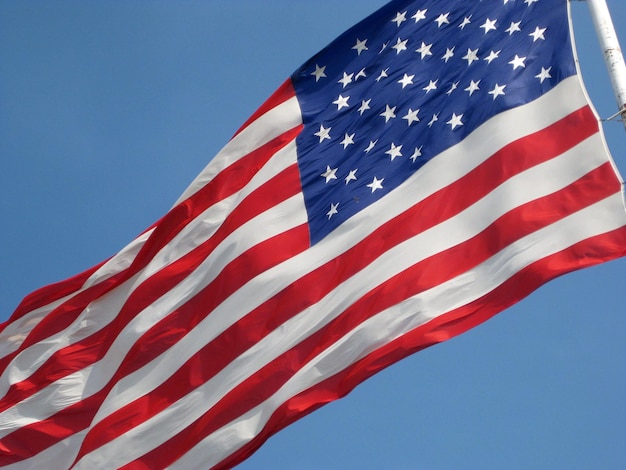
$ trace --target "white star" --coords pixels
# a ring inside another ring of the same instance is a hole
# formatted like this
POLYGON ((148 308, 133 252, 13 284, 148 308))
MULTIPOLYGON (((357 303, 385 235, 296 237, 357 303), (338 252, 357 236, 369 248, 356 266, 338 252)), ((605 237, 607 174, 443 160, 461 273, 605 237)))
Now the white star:
POLYGON ((338 214, 338 207, 339 203, 333 204, 331 202, 330 209, 326 215, 327 215, 329 220, 333 215, 338 214))
POLYGON ((428 85, 422 89, 428 93, 433 90, 435 90, 437 89, 437 85, 438 79, 434 81, 430 80, 428 85))
POLYGON ((382 113, 379 115, 386 118, 385 119, 386 123, 391 119, 396 117, 395 111, 396 109, 395 105, 392 109, 389 105, 386 105, 386 110, 382 113))
POLYGON ((414 79, 415 75, 410 75, 410 76, 405 73, 402 79, 397 81, 401 84, 403 89, 407 86, 413 84, 413 77, 414 79))
POLYGON ((376 190, 381 189, 383 188, 382 183, 384 180, 384 178, 381 178, 380 180, 375 177, 374 176, 373 182, 365 186, 371 188, 371 192, 374 193, 376 190))
POLYGON ((454 55, 454 51, 455 47, 451 48, 447 48, 446 53, 442 56, 442 60, 443 60, 447 63, 449 59, 453 57, 454 55))
POLYGON ((349 74, 348 75, 345 71, 343 74, 343 78, 342 79, 338 81, 338 83, 342 83, 343 87, 344 88, 353 81, 353 77, 354 75, 353 73, 349 74))
POLYGON ((529 6, 530 6, 534 3, 538 2, 540 0, 525 0, 524 3, 525 3, 529 6))
POLYGON ((489 91, 488 93, 492 95, 493 95, 493 100, 495 101, 496 98, 500 95, 505 95, 504 91, 503 91, 506 86, 507 85, 500 85, 496 84, 493 90, 489 91))
POLYGON ((410 158, 414 163, 418 157, 422 156, 422 147, 416 148, 418 147, 416 147, 414 152, 410 158))
POLYGON ((321 142, 326 139, 330 140, 331 138, 329 134, 331 127, 325 129, 323 125, 320 125, 320 130, 316 133, 314 135, 319 137, 320 139, 319 143, 323 143, 321 142))
POLYGON ((431 120, 428 124, 428 127, 432 127, 433 124, 437 121, 438 121, 438 114, 434 114, 431 120))
POLYGON ((327 167, 326 172, 320 175, 326 179, 326 183, 328 183, 332 180, 337 179, 336 173, 338 169, 338 168, 331 169, 327 164, 327 167))
POLYGON ((396 45, 392 46, 392 48, 396 50, 396 54, 398 54, 403 51, 407 49, 407 47, 406 45, 408 41, 408 39, 406 40, 402 40, 399 38, 398 37, 396 45))
POLYGON ((389 77, 388 76, 387 71, 390 69, 388 68, 381 71, 379 76, 376 80, 376 82, 379 82, 381 79, 389 77))
POLYGON ((379 54, 383 52, 387 47, 388 46, 388 42, 384 42, 386 43, 383 43, 380 52, 379 50, 379 54))
POLYGON ((357 169, 353 169, 355 170, 351 170, 348 175, 345 179, 345 184, 347 185, 350 181, 357 180, 356 173, 359 170, 357 169))
POLYGON ((519 67, 525 68, 524 59, 525 61, 526 57, 520 57, 516 54, 514 59, 507 63, 513 65, 513 70, 515 70, 519 67))
POLYGON ((365 72, 365 70, 364 68, 360 70, 355 77, 355 81, 359 79, 360 78, 365 78, 367 76, 365 72))
POLYGON ((463 21, 459 26, 459 28, 463 30, 465 26, 471 23, 471 17, 472 15, 468 16, 470 17, 465 17, 463 21))
POLYGON ((406 21, 406 17, 407 11, 406 11, 402 13, 398 12, 397 13, 395 18, 390 21, 396 23, 398 27, 405 21, 406 21))
POLYGON ((534 77, 540 79, 540 83, 543 83, 544 80, 550 78, 552 78, 550 72, 552 67, 550 67, 547 69, 546 69, 542 67, 541 72, 537 75, 534 77))
POLYGON ((390 156, 392 162, 395 158, 402 156, 401 150, 402 146, 403 145, 397 146, 392 142, 389 150, 384 153, 390 156))
POLYGON ((472 64, 473 61, 475 61, 479 60, 478 55, 477 56, 478 49, 472 50, 468 48, 468 52, 467 53, 462 59, 467 60, 468 62, 468 66, 472 64))
POLYGON ((359 112, 361 116, 366 110, 371 109, 370 107, 371 99, 367 99, 369 100, 363 100, 361 104, 361 106, 358 110, 358 112, 359 112))
POLYGON ((359 55, 364 51, 368 50, 368 48, 366 45, 367 39, 362 41, 361 40, 357 38, 355 46, 352 47, 352 49, 357 51, 357 55, 359 55))
POLYGON ((315 76, 316 82, 319 81, 320 77, 321 78, 327 77, 326 76, 325 72, 326 66, 320 67, 320 66, 316 64, 316 70, 312 73, 310 74, 315 76))
POLYGON ((478 86, 481 80, 476 81, 471 80, 470 83, 470 85, 466 88, 463 90, 469 92, 469 96, 471 96, 474 92, 479 90, 479 86, 478 86))
POLYGON ((337 105, 338 109, 337 108, 338 112, 340 110, 344 107, 349 107, 348 103, 349 97, 350 96, 344 97, 340 94, 338 98, 334 101, 332 103, 337 105))
POLYGON ((529 36, 533 37, 533 42, 535 42, 539 39, 545 40, 544 33, 545 32, 547 28, 542 28, 536 27, 535 31, 534 32, 529 34, 529 36))
POLYGON ((493 20, 487 18, 484 24, 479 27, 485 29, 485 34, 492 30, 496 30, 497 29, 495 25, 496 25, 497 19, 493 20))
POLYGON ((504 0, 504 4, 506 4, 510 1, 516 1, 514 0, 504 0))
POLYGON ((451 95, 453 91, 454 92, 457 89, 460 82, 456 81, 458 82, 453 83, 450 88, 446 93, 447 95, 451 95))
POLYGON ((496 52, 492 50, 489 55, 485 58, 483 59, 486 61, 490 64, 492 61, 499 57, 499 53, 502 51, 500 50, 496 52))
POLYGON ((512 22, 510 26, 505 32, 508 32, 510 36, 511 35, 515 32, 517 32, 521 31, 520 27, 521 21, 517 21, 519 22, 512 22))
POLYGON ((449 24, 449 22, 448 17, 450 13, 449 12, 445 14, 440 14, 438 18, 434 20, 438 25, 439 29, 443 24, 449 24))
POLYGON ((366 152, 364 153, 369 153, 375 146, 376 145, 378 140, 374 141, 370 141, 369 145, 368 146, 364 151, 366 152))
POLYGON ((349 135, 346 133, 343 140, 339 143, 344 146, 344 151, 349 145, 353 145, 354 143, 354 139, 355 133, 349 135))
POLYGON ((420 48, 419 48, 414 52, 418 52, 421 54, 421 58, 423 59, 427 56, 429 56, 433 54, 430 50, 432 46, 432 44, 428 44, 428 45, 423 42, 422 41, 420 48))
POLYGON ((427 9, 423 9, 425 10, 418 10, 416 14, 411 17, 411 18, 415 19, 415 23, 419 22, 421 20, 426 18, 426 15, 427 9))
POLYGON ((409 127, 414 122, 419 122, 420 120, 418 116, 419 110, 420 109, 413 111, 410 107, 407 113, 402 119, 408 120, 407 121, 409 127))
POLYGON ((452 125, 451 126, 451 130, 454 130, 455 128, 463 125, 463 123, 461 119, 463 116, 463 114, 457 116, 454 112, 450 120, 446 124, 452 125))

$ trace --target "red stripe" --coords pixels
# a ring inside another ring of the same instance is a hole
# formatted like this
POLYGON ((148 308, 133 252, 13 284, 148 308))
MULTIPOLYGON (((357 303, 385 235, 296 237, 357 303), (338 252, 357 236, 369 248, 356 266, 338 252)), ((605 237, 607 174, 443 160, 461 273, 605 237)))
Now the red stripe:
MULTIPOLYGON (((215 279, 192 299, 153 326, 133 345, 119 371, 119 378, 128 375, 142 367, 180 340, 188 332, 194 328, 216 307, 254 277, 296 255, 308 248, 308 225, 305 224, 294 228, 261 243, 245 252, 226 266, 215 279)), ((211 360, 220 362, 219 357, 211 360)))
POLYGON ((279 151, 295 139, 303 127, 298 125, 238 160, 218 174, 206 185, 173 209, 161 220, 150 238, 144 245, 133 263, 139 265, 135 272, 143 269, 152 258, 193 220, 214 204, 242 190, 266 163, 279 151))
POLYGON ((17 354, 34 344, 51 336, 68 327, 84 309, 89 303, 103 295, 127 279, 128 269, 78 293, 74 296, 52 311, 38 323, 23 342, 18 349, 4 357, 0 361, 0 370, 3 374, 6 369, 17 354))
MULTIPOLYGON (((368 318, 410 297, 449 280, 479 264, 524 235, 528 234, 607 196, 611 192, 598 181, 610 181, 613 174, 612 167, 608 163, 557 194, 530 202, 506 214, 481 233, 461 245, 420 262, 369 292, 337 318, 292 349, 271 362, 231 391, 214 407, 202 417, 167 443, 141 458, 143 464, 169 464, 168 455, 176 459, 203 438, 262 402, 278 390, 298 369, 368 318)), ((292 311, 272 312, 271 325, 265 326, 262 318, 246 319, 222 335, 222 340, 208 345, 151 394, 128 405, 117 421, 121 428, 111 427, 106 430, 109 438, 101 441, 101 445, 130 429, 121 419, 133 417, 133 426, 151 417, 214 376, 224 366, 273 330, 292 311), (230 344, 233 337, 238 338, 236 345, 230 344), (222 359, 214 361, 221 351, 222 359)))
POLYGON ((106 261, 105 261, 81 273, 66 280, 40 288, 25 297, 20 303, 9 319, 0 324, 0 333, 9 324, 14 322, 32 311, 52 303, 80 289, 93 273, 97 271, 106 261))
MULTIPOLYGON (((205 207, 228 196, 241 189, 248 181, 240 176, 245 173, 250 173, 250 168, 260 168, 272 154, 260 155, 266 152, 272 152, 271 148, 279 149, 295 137, 301 130, 303 126, 299 126, 286 133, 254 152, 236 162, 219 175, 220 180, 215 183, 205 186, 196 197, 205 199, 205 207), (215 188, 220 190, 221 196, 213 197, 215 188), (213 191, 209 190, 209 186, 216 186, 213 191), (207 199, 207 193, 211 197, 207 199)), ((63 281, 40 288, 25 297, 8 320, 0 325, 0 332, 8 324, 14 321, 30 311, 35 310, 51 303, 79 289, 89 277, 101 267, 106 262, 102 262, 86 271, 63 281)), ((237 133, 238 133, 259 117, 296 95, 289 79, 271 96, 263 104, 246 122, 237 133)), ((193 205, 203 206, 192 197, 193 205)))
POLYGON ((296 96, 291 80, 292 79, 287 79, 270 97, 237 131, 234 136, 236 136, 253 122, 267 112, 290 99, 296 96))
POLYGON ((68 437, 87 428, 97 412, 98 406, 106 396, 102 394, 109 393, 110 387, 68 407, 47 419, 24 426, 9 434, 0 440, 0 466, 4 466, 14 464, 31 457, 41 452, 68 437))
MULTIPOLYGON (((226 353, 234 348, 232 336, 222 334, 198 353, 154 392, 113 413, 92 428, 86 437, 77 459, 133 427, 161 410, 160 406, 163 402, 154 398, 164 393, 167 397, 172 398, 182 391, 186 393, 186 384, 200 385, 199 379, 214 371, 218 371, 230 361, 231 354, 226 353)), ((197 297, 184 307, 191 315, 207 301, 211 303, 209 310, 221 302, 253 277, 306 249, 308 245, 308 226, 303 225, 271 239, 245 253, 227 266, 218 279, 213 282, 206 291, 206 295, 197 297)), ((122 367, 113 379, 113 383, 150 361, 138 355, 144 351, 150 351, 150 356, 155 357, 183 338, 203 317, 198 314, 193 317, 185 317, 189 324, 177 317, 175 322, 168 317, 148 331, 127 355, 122 367)))
POLYGON ((251 455, 270 437, 290 424, 326 404, 346 395, 358 385, 379 371, 416 352, 468 331, 524 298, 546 282, 568 272, 602 263, 626 254, 626 230, 620 229, 582 241, 562 251, 535 262, 480 299, 441 316, 436 319, 385 345, 339 373, 289 399, 275 411, 263 429, 257 436, 213 468, 213 470, 229 469, 240 463, 251 455))
MULTIPOLYGON (((177 235, 191 220, 214 204, 241 190, 274 154, 296 138, 303 126, 298 126, 277 137, 261 147, 235 162, 219 174, 200 190, 174 208, 154 225, 155 229, 129 268, 82 292, 50 313, 29 335, 17 351, 0 360, 0 371, 3 371, 18 352, 68 327, 89 303, 95 300, 130 278, 146 266, 153 256, 177 235)), ((84 283, 104 262, 79 275, 64 281, 43 288, 26 297, 8 321, 1 325, 0 331, 10 323, 18 319, 33 309, 46 305, 81 288, 84 283)), ((271 107, 271 99, 266 106, 271 107)))
MULTIPOLYGON (((123 366, 102 390, 90 397, 57 413, 48 419, 22 427, 0 440, 0 464, 6 465, 20 461, 42 451, 61 440, 88 427, 103 401, 116 383, 138 366, 138 353, 154 346, 158 349, 165 349, 182 337, 187 331, 158 329, 162 336, 152 335, 154 328, 147 337, 155 344, 145 344, 143 336, 126 356, 127 360, 134 361, 134 365, 127 367, 125 358, 123 366), (30 452, 21 451, 25 442, 29 443, 30 452)), ((265 270, 298 253, 308 247, 308 229, 306 225, 302 225, 270 239, 252 248, 224 269, 224 280, 213 282, 213 294, 227 296, 220 293, 220 288, 235 289, 239 287, 232 282, 233 274, 239 272, 238 281, 243 284, 265 270)), ((140 357, 142 362, 147 362, 158 354, 158 350, 150 350, 150 358, 140 357)))
POLYGON ((0 411, 3 411, 59 379, 83 368, 101 359, 117 336, 130 321, 141 311, 176 285, 191 273, 233 231, 254 217, 300 192, 297 165, 292 165, 247 196, 229 215, 215 235, 180 259, 152 276, 142 284, 131 294, 114 321, 88 337, 56 352, 46 360, 38 370, 25 380, 11 385, 5 396, 0 402, 0 411))

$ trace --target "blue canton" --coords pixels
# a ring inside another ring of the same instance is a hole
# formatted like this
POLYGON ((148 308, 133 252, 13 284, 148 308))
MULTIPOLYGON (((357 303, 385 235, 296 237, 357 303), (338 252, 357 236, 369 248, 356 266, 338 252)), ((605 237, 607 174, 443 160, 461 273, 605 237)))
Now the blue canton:
POLYGON ((576 71, 570 40, 566 0, 419 0, 415 1, 393 1, 342 35, 294 73, 292 79, 303 114, 304 129, 297 139, 298 162, 310 229, 311 243, 315 244, 346 220, 402 183, 430 159, 457 143, 494 115, 534 100, 576 71))

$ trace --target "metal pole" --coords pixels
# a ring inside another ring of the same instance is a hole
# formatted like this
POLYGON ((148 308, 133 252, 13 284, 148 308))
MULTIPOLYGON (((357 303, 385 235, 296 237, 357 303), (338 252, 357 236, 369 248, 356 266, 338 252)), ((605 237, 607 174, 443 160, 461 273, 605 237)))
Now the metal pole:
POLYGON ((622 53, 608 7, 605 0, 587 0, 597 35, 604 54, 606 64, 614 91, 618 104, 618 114, 621 115, 623 122, 626 128, 626 67, 622 53))

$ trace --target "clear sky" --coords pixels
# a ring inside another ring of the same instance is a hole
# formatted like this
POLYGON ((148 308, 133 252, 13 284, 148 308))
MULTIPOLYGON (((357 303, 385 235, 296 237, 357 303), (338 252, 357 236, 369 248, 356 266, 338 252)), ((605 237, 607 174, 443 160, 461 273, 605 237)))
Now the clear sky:
MULTIPOLYGON (((6 319, 24 295, 39 287, 69 277, 114 254, 169 209, 180 193, 249 116, 292 71, 341 32, 382 5, 384 0, 208 0, 204 1, 124 0, 0 0, 0 320, 6 319)), ((347 397, 321 409, 277 434, 240 468, 247 469, 502 469, 622 469, 626 460, 626 290, 624 286, 626 259, 556 279, 514 307, 462 336, 412 356, 368 380, 347 397)), ((572 7, 580 62, 587 89, 601 117, 615 113, 616 104, 585 2, 573 2, 572 7)), ((626 175, 626 133, 619 122, 605 125, 608 144, 621 173, 626 175)), ((626 47, 626 1, 608 0, 622 43, 626 47)))

